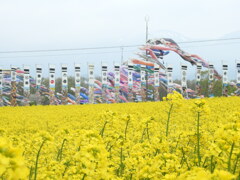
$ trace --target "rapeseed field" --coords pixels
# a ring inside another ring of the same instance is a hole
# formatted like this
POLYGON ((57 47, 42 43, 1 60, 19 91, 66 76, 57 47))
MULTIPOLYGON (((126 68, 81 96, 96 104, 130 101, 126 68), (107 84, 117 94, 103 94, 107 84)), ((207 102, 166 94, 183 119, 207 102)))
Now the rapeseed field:
POLYGON ((179 93, 170 94, 161 102, 129 103, 119 104, 79 105, 57 106, 0 107, 0 177, 5 180, 12 179, 28 179, 32 180, 41 179, 73 179, 116 180, 124 179, 128 180, 175 179, 185 180, 200 179, 224 180, 239 179, 240 173, 240 97, 232 97, 211 98, 195 100, 185 100, 179 93))

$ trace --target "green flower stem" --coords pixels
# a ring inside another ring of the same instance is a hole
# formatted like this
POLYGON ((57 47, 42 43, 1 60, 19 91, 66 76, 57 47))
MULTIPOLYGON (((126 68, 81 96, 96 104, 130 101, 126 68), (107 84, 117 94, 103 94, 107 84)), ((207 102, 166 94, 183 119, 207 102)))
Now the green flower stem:
POLYGON ((175 152, 177 150, 180 138, 181 134, 179 134, 177 142, 175 149, 175 152))
POLYGON ((43 146, 46 141, 47 140, 43 140, 43 141, 38 151, 35 164, 34 178, 34 180, 38 179, 37 178, 37 172, 38 166, 38 162, 40 155, 41 150, 43 146))
POLYGON ((106 126, 108 122, 106 121, 104 124, 104 125, 101 131, 100 132, 101 137, 103 137, 104 131, 106 126))
POLYGON ((233 171, 233 174, 235 174, 238 162, 240 155, 240 154, 238 154, 236 160, 233 171))
POLYGON ((86 174, 84 174, 82 178, 82 180, 84 180, 86 176, 86 174))
POLYGON ((65 166, 63 174, 62 172, 62 177, 64 177, 66 172, 67 172, 68 169, 70 165, 70 161, 68 161, 64 163, 65 166))
POLYGON ((181 151, 182 149, 182 155, 183 153, 180 163, 182 168, 183 165, 185 152, 184 151, 182 147, 181 151))
POLYGON ((145 127, 142 134, 141 141, 139 142, 143 142, 144 135, 146 130, 146 129, 145 127))
POLYGON ((188 168, 189 171, 190 169, 190 168, 187 161, 184 150, 182 147, 181 151, 182 149, 182 154, 183 154, 181 162, 181 166, 182 168, 185 161, 188 168))
POLYGON ((33 169, 33 167, 31 166, 29 174, 29 180, 31 180, 33 169))
POLYGON ((204 168, 205 165, 208 160, 208 158, 207 156, 203 162, 202 167, 204 168))
POLYGON ((58 153, 57 158, 58 161, 61 161, 62 159, 62 155, 64 144, 67 140, 65 138, 62 143, 61 148, 58 153))
POLYGON ((147 122, 146 127, 147 137, 149 142, 150 142, 149 129, 148 124, 147 122))
POLYGON ((211 155, 211 161, 210 170, 212 174, 214 170, 213 161, 213 157, 215 156, 211 155))
POLYGON ((121 146, 120 159, 120 175, 122 178, 124 169, 123 158, 123 149, 121 146))
POLYGON ((125 141, 126 139, 127 133, 127 129, 129 124, 130 119, 128 120, 127 121, 125 129, 125 141))
POLYGON ((198 112, 197 117, 197 149, 198 163, 199 168, 201 163, 200 146, 200 112, 198 112))
POLYGON ((231 169, 231 160, 232 154, 234 147, 235 143, 233 141, 231 148, 228 161, 228 170, 230 173, 231 169))

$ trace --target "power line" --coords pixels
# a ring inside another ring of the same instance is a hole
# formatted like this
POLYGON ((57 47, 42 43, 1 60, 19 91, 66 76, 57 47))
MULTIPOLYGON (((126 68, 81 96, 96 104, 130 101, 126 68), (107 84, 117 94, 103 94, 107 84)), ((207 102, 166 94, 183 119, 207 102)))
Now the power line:
POLYGON ((236 40, 240 40, 240 38, 225 38, 223 39, 213 39, 203 40, 189 41, 183 42, 185 41, 181 42, 177 42, 180 44, 193 43, 211 42, 220 41, 236 40))
MULTIPOLYGON (((53 52, 70 51, 75 51, 88 50, 92 50, 109 49, 122 48, 126 48, 135 47, 144 46, 143 44, 139 44, 137 45, 133 45, 117 46, 93 47, 78 48, 60 49, 51 49, 33 50, 25 50, 7 51, 0 51, 0 54, 6 54, 23 53, 34 53, 49 52, 53 52)), ((190 41, 186 41, 178 42, 179 44, 196 43, 211 42, 222 41, 239 40, 240 40, 240 36, 239 38, 233 38, 215 39, 202 40, 190 41)))
POLYGON ((98 47, 94 47, 80 48, 64 49, 50 49, 38 50, 34 50, 18 51, 0 51, 1 54, 5 54, 20 53, 32 53, 47 52, 52 52, 67 51, 74 51, 87 50, 91 50, 106 49, 122 48, 124 48, 135 47, 140 46, 142 45, 127 45, 125 46, 114 46, 98 47))
POLYGON ((220 43, 222 44, 218 43, 211 44, 199 45, 195 45, 191 46, 193 45, 189 46, 190 45, 186 46, 181 46, 181 48, 191 48, 200 47, 215 46, 220 46, 225 45, 223 46, 234 44, 239 44, 240 42, 229 42, 227 43, 223 43, 225 44, 220 43))
MULTIPOLYGON (((22 58, 39 57, 46 57, 63 56, 73 56, 86 55, 84 54, 88 55, 103 54, 117 53, 121 53, 121 56, 123 56, 123 52, 125 53, 132 52, 133 52, 133 50, 123 51, 123 47, 122 49, 121 47, 121 51, 116 51, 100 52, 88 52, 78 53, 62 54, 58 54, 42 55, 37 55, 21 56, 3 56, 1 57, 0 55, 0 59, 13 58, 22 58)), ((229 43, 222 44, 218 43, 203 45, 186 46, 182 46, 182 48, 194 48, 199 47, 216 46, 222 45, 226 46, 224 45, 235 44, 239 44, 240 42, 227 42, 229 43)))
POLYGON ((36 57, 46 57, 61 56, 76 56, 88 54, 86 55, 102 54, 117 53, 122 53, 122 55, 124 51, 124 53, 129 52, 134 52, 132 51, 126 51, 120 50, 122 51, 116 51, 100 52, 84 53, 79 53, 63 54, 59 54, 43 55, 37 55, 21 56, 9 56, 1 57, 0 55, 0 59, 3 58, 1 59, 6 58, 21 58, 36 57))

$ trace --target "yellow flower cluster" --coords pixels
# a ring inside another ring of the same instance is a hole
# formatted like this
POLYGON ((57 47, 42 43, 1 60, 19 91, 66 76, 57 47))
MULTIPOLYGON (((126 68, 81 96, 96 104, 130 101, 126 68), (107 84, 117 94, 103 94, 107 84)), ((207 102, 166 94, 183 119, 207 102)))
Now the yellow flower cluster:
POLYGON ((176 91, 173 91, 173 93, 170 93, 166 96, 168 97, 163 97, 163 101, 167 101, 174 102, 181 100, 183 100, 184 99, 182 95, 176 91))
POLYGON ((27 178, 28 174, 28 172, 27 168, 24 164, 24 160, 21 153, 21 150, 16 148, 12 147, 11 143, 8 142, 5 138, 1 137, 0 138, 0 177, 3 179, 22 179, 27 178))
POLYGON ((117 104, 81 105, 58 106, 0 107, 0 178, 5 180, 10 179, 94 179, 98 180, 138 179, 143 180, 166 179, 207 179, 211 180, 224 179, 235 179, 240 178, 240 115, 239 111, 240 103, 240 97, 226 97, 195 100, 185 100, 179 93, 175 92, 166 97, 163 102, 153 102, 117 104))

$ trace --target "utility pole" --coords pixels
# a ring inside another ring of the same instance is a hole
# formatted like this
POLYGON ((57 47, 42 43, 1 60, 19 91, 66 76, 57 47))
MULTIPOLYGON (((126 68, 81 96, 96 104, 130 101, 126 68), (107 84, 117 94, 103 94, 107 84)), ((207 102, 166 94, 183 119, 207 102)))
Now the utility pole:
MULTIPOLYGON (((149 16, 145 16, 146 30, 145 34, 146 32, 146 38, 145 43, 147 43, 148 37, 148 28, 149 16)), ((148 90, 148 73, 146 70, 146 79, 145 77, 146 81, 146 101, 148 101, 149 100, 148 95, 149 95, 148 90)), ((147 57, 147 49, 146 51, 146 55, 147 57)), ((148 61, 147 58, 146 59, 146 61, 148 61)))

